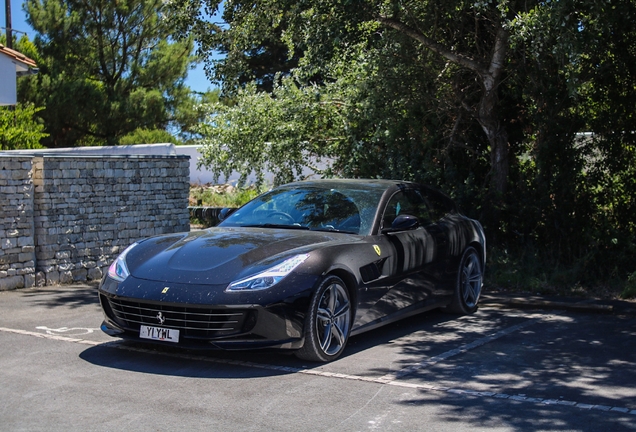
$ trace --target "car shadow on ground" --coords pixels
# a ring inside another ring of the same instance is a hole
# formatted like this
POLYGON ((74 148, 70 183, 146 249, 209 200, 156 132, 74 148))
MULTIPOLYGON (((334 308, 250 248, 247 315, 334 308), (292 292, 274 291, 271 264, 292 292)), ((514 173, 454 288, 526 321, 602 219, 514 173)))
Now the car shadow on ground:
MULTIPOLYGON (((243 352, 241 356, 234 353, 221 353, 197 352, 155 347, 128 341, 117 341, 96 346, 87 349, 80 354, 81 359, 97 366, 139 373, 191 378, 226 379, 256 378, 277 376, 297 372, 293 370, 289 370, 269 368, 247 367, 252 362, 256 363, 259 359, 250 357, 243 352)), ((282 360, 286 356, 279 355, 282 360)))

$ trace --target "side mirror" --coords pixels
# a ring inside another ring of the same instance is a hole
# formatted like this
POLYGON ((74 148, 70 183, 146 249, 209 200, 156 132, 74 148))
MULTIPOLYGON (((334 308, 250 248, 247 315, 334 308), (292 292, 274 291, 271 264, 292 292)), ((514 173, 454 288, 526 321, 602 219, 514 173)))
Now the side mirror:
POLYGON ((222 222, 236 210, 238 210, 235 208, 225 208, 221 209, 218 215, 219 222, 222 222))
POLYGON ((412 230, 417 228, 420 226, 419 219, 413 215, 404 214, 396 217, 392 223, 390 228, 383 229, 383 233, 392 232, 412 230))

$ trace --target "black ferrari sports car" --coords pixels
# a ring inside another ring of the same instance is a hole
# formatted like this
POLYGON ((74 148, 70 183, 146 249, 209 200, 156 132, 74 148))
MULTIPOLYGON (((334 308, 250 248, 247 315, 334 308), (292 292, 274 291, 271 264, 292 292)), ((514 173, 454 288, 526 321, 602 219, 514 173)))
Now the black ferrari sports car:
POLYGON ((227 349, 277 348, 296 350, 296 356, 309 361, 332 361, 342 354, 349 337, 405 317, 435 308, 466 314, 476 310, 482 286, 485 258, 485 237, 481 224, 460 214, 447 196, 431 188, 408 182, 383 180, 319 180, 292 183, 278 187, 256 198, 230 214, 216 227, 194 232, 162 235, 142 240, 130 246, 113 262, 99 287, 99 298, 105 317, 101 330, 112 336, 193 348, 200 347, 227 349))

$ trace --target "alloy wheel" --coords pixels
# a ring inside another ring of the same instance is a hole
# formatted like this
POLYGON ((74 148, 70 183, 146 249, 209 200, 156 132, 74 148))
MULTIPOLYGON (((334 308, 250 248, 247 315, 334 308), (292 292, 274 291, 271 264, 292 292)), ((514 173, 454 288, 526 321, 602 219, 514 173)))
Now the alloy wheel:
POLYGON ((351 307, 347 290, 341 284, 333 283, 324 291, 319 301, 318 305, 316 325, 316 334, 318 335, 320 347, 325 354, 330 355, 335 355, 344 347, 349 330, 351 317, 350 314, 351 307))

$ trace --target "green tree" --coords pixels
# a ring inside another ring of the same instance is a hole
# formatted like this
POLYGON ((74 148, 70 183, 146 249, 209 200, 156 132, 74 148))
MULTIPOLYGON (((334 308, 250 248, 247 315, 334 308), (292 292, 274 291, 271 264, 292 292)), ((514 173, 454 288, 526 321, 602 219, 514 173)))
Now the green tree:
POLYGON ((46 108, 40 113, 50 136, 42 142, 49 147, 85 145, 117 144, 121 137, 139 128, 167 130, 176 119, 175 113, 179 106, 195 102, 184 82, 188 68, 195 60, 191 54, 193 45, 191 40, 175 41, 170 38, 173 30, 165 14, 164 2, 160 0, 126 0, 117 2, 62 0, 28 0, 25 4, 29 22, 38 33, 35 43, 40 54, 40 74, 21 86, 21 97, 46 108))
POLYGON ((177 106, 173 114, 174 119, 169 130, 139 128, 127 134, 120 139, 119 144, 125 145, 159 143, 172 143, 177 145, 190 144, 197 142, 203 138, 201 123, 209 115, 215 113, 209 109, 218 105, 222 110, 227 102, 221 103, 220 96, 220 89, 216 88, 205 92, 192 95, 187 103, 182 103, 177 106))
MULTIPOLYGON (((218 87, 202 93, 197 93, 191 96, 188 103, 182 103, 177 106, 174 112, 174 121, 169 131, 178 138, 177 144, 192 144, 203 137, 199 134, 199 127, 208 114, 207 106, 208 107, 221 101, 220 95, 221 91, 218 87)), ((228 99, 224 99, 224 103, 228 103, 228 99)))
POLYGON ((172 19, 179 34, 184 35, 195 34, 197 39, 197 52, 201 58, 206 59, 206 71, 210 79, 221 86, 226 94, 234 94, 236 90, 254 81, 259 90, 272 91, 277 73, 286 75, 296 67, 302 53, 300 49, 290 48, 283 38, 289 19, 285 11, 271 20, 271 15, 257 19, 251 4, 240 2, 223 2, 219 0, 174 0, 169 3, 172 19), (244 31, 238 32, 234 30, 239 25, 244 31))
POLYGON ((338 101, 333 98, 334 91, 314 86, 299 86, 291 76, 278 81, 271 93, 258 91, 255 83, 239 90, 231 105, 218 102, 203 106, 209 113, 207 121, 201 124, 199 130, 203 143, 201 163, 211 168, 218 174, 229 176, 233 170, 242 174, 241 183, 250 173, 255 173, 261 184, 266 170, 275 173, 277 184, 298 178, 305 166, 311 166, 315 157, 328 157, 337 153, 337 147, 342 137, 333 136, 342 132, 342 121, 335 120, 339 117, 338 101))
POLYGON ((122 137, 119 142, 120 145, 150 144, 161 143, 169 143, 178 144, 178 141, 175 136, 165 130, 157 129, 150 130, 140 128, 122 137))
POLYGON ((41 139, 48 135, 43 132, 44 127, 35 116, 40 109, 36 109, 32 104, 18 104, 14 107, 0 107, 0 150, 32 149, 43 148, 39 143, 41 139))

